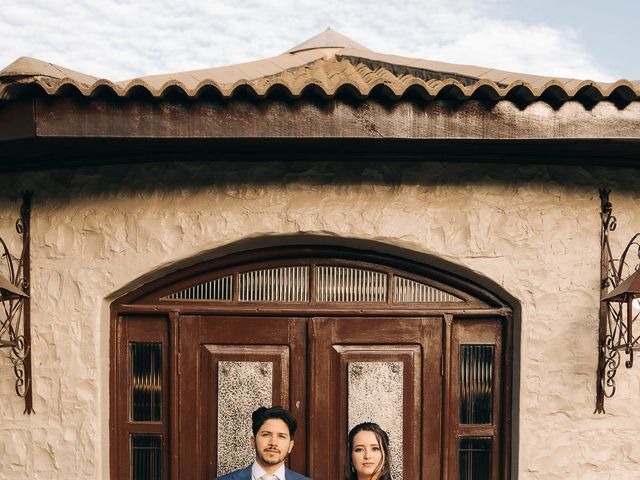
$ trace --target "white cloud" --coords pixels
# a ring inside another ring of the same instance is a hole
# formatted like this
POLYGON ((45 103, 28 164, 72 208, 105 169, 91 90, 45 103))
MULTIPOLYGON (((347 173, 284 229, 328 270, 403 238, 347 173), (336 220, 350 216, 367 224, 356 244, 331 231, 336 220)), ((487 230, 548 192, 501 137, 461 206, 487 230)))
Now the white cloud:
POLYGON ((486 21, 472 32, 463 34, 450 43, 433 47, 431 51, 433 55, 455 63, 472 63, 510 71, 561 77, 597 79, 601 81, 612 80, 607 73, 598 68, 588 54, 576 41, 576 35, 571 31, 561 31, 541 25, 526 25, 516 22, 506 22, 486 21))
POLYGON ((501 1, 452 0, 446 3, 432 0, 408 0, 403 2, 351 0, 318 2, 310 0, 246 0, 239 2, 185 0, 181 2, 167 1, 77 0, 73 1, 33 0, 28 4, 20 0, 5 0, 0 11, 0 65, 5 66, 21 55, 31 56, 90 74, 117 80, 148 74, 173 72, 241 62, 276 55, 330 26, 369 48, 382 52, 459 63, 467 63, 530 73, 607 80, 609 75, 598 68, 570 30, 558 30, 542 25, 532 25, 499 18, 501 1))

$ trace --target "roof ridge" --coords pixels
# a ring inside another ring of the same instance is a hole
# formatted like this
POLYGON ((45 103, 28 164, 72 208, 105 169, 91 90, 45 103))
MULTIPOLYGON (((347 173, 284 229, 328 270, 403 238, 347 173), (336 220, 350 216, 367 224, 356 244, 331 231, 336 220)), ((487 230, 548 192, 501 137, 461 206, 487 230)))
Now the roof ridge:
POLYGON ((356 42, 350 38, 328 27, 327 29, 319 34, 314 36, 286 51, 285 54, 287 53, 291 54, 306 50, 316 49, 337 48, 351 48, 361 50, 370 51, 368 48, 356 42))
POLYGON ((59 80, 67 78, 81 79, 86 83, 99 81, 98 77, 89 75, 48 62, 31 57, 23 56, 17 59, 0 71, 0 80, 11 78, 34 77, 47 77, 59 80))

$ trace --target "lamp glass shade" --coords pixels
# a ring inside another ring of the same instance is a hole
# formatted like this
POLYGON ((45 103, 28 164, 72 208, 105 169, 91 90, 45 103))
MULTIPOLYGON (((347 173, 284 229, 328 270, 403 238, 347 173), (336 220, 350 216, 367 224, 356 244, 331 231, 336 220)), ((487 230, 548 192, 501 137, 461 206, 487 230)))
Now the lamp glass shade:
POLYGON ((2 300, 5 300, 20 297, 28 298, 28 295, 26 294, 19 288, 4 277, 0 275, 0 296, 2 300))
POLYGON ((640 271, 636 271, 628 277, 616 287, 601 298, 601 301, 620 302, 630 301, 634 296, 640 296, 640 271))

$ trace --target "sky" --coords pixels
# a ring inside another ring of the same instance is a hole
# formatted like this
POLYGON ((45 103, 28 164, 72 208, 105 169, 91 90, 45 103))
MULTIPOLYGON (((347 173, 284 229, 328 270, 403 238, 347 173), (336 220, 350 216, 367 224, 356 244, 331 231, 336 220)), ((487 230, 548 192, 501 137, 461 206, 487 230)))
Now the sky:
POLYGON ((640 55, 636 47, 640 44, 640 0, 451 0, 445 1, 417 0, 234 0, 2 0, 0 11, 0 70, 22 55, 32 57, 95 76, 117 81, 145 75, 185 71, 239 63, 277 55, 330 27, 374 51, 425 59, 477 65, 523 73, 604 81, 640 79, 640 55))

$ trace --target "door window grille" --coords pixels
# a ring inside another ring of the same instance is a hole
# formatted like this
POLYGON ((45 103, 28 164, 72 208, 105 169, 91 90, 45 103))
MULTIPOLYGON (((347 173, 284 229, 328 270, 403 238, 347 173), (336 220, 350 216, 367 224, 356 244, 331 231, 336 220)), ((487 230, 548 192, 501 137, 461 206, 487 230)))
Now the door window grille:
POLYGON ((491 477, 491 461, 492 441, 492 437, 469 437, 465 438, 461 438, 459 444, 459 476, 460 480, 489 480, 491 477))
POLYGON ((462 302, 463 300, 449 293, 429 285, 399 276, 394 276, 394 302, 399 303, 419 303, 442 302, 462 302))
POLYGON ((387 302, 387 276, 383 273, 362 269, 328 266, 317 267, 316 296, 319 302, 362 302, 366 303, 373 302, 387 302))
POLYGON ((228 301, 232 300, 233 296, 232 276, 224 276, 224 277, 201 283, 195 285, 167 295, 161 298, 161 300, 183 300, 206 301, 228 301))
POLYGON ((162 413, 162 343, 130 343, 131 369, 131 420, 145 422, 161 422, 162 413))
POLYGON ((461 297, 436 286, 387 271, 353 265, 310 265, 286 265, 242 271, 209 280, 160 296, 158 301, 167 302, 232 302, 251 303, 386 303, 402 305, 440 303, 463 304, 475 299, 461 297))
POLYGON ((493 365, 494 349, 493 345, 462 345, 460 367, 461 376, 460 383, 461 387, 460 396, 460 423, 465 424, 490 424, 492 420, 493 392, 493 365))
POLYGON ((131 434, 131 463, 132 467, 131 480, 162 480, 162 461, 163 457, 162 446, 162 436, 151 434, 131 434))
POLYGON ((239 280, 240 290, 239 297, 240 301, 269 302, 307 302, 309 299, 309 267, 305 266, 292 266, 250 271, 239 274, 239 280))

